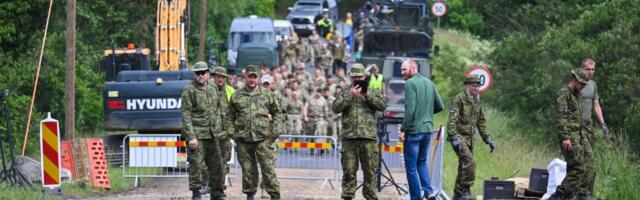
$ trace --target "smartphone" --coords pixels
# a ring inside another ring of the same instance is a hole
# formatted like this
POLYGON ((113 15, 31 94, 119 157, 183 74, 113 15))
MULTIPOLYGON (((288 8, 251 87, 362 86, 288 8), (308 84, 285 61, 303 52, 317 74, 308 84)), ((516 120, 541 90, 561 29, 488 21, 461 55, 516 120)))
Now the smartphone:
POLYGON ((353 87, 359 86, 357 87, 361 88, 361 94, 366 94, 368 90, 368 82, 365 80, 354 80, 353 83, 353 87))

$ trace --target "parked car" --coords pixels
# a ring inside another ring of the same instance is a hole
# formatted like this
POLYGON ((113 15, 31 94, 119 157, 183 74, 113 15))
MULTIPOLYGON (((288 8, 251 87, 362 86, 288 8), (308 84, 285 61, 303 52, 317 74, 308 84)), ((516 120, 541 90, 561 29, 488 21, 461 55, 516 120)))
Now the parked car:
POLYGON ((321 18, 323 12, 327 12, 331 20, 335 23, 338 18, 338 8, 336 0, 298 0, 293 7, 289 7, 289 13, 286 18, 286 19, 290 21, 293 25, 294 30, 300 35, 308 35, 313 30, 315 30, 315 22, 321 18))

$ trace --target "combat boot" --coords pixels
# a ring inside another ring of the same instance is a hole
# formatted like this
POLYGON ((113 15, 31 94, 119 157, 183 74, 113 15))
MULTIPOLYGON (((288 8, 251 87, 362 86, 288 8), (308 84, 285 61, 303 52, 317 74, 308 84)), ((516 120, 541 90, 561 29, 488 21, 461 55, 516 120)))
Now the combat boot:
POLYGON ((193 190, 192 192, 192 196, 191 200, 202 200, 202 195, 199 190, 193 190))
POLYGON ((461 194, 461 199, 466 200, 474 200, 474 199, 469 187, 468 187, 464 189, 462 195, 461 194))
POLYGON ((206 194, 208 194, 210 191, 210 189, 208 185, 205 185, 201 187, 199 191, 201 195, 206 194))
POLYGON ((565 199, 565 197, 561 195, 560 195, 556 192, 557 193, 553 193, 548 199, 549 200, 561 200, 565 199))
POLYGON ((255 193, 246 193, 247 197, 246 200, 255 200, 255 193))
POLYGON ((594 199, 591 194, 579 194, 577 197, 578 200, 592 200, 594 199))

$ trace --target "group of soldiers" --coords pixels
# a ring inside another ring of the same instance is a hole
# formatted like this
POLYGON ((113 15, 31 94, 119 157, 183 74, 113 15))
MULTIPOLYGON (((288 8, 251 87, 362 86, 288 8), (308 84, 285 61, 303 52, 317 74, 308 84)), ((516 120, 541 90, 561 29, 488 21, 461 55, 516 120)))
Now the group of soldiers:
MULTIPOLYGON (((355 179, 359 161, 371 159, 359 165, 364 166, 367 182, 365 192, 368 199, 375 199, 375 169, 378 150, 376 147, 375 112, 384 110, 386 106, 379 89, 370 88, 368 93, 362 92, 362 88, 353 89, 346 81, 367 79, 365 69, 361 64, 353 64, 347 78, 342 70, 319 87, 305 78, 304 63, 294 74, 300 75, 300 79, 292 78, 276 81, 278 69, 271 70, 252 65, 247 66, 236 84, 243 82, 237 90, 228 82, 229 76, 224 68, 216 67, 211 71, 204 62, 198 62, 192 68, 195 74, 194 81, 183 89, 182 96, 183 137, 188 141, 189 188, 192 192, 192 199, 201 199, 203 193, 209 192, 212 199, 226 199, 224 181, 224 176, 229 170, 226 164, 230 160, 231 138, 235 141, 238 160, 242 169, 242 191, 247 195, 247 199, 254 199, 257 190, 259 170, 262 174, 262 184, 272 199, 280 199, 279 185, 274 168, 278 147, 275 140, 282 134, 303 134, 325 136, 330 129, 334 136, 341 138, 343 148, 353 148, 353 151, 343 151, 342 161, 345 171, 343 199, 353 199, 356 188, 355 179), (306 89, 299 87, 301 81, 306 89), (207 185, 207 191, 203 190, 203 185, 207 185), (340 121, 340 117, 349 119, 340 121), (278 86, 286 86, 281 90, 278 86), (344 126, 343 132, 338 130, 344 126), (279 82, 285 84, 273 84, 279 82)), ((317 75, 324 72, 316 70, 317 75)))

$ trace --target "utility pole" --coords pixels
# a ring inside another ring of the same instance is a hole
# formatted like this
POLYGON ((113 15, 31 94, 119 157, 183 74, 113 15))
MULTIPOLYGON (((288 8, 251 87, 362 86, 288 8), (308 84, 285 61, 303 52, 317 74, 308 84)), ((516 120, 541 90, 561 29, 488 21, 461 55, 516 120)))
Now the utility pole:
POLYGON ((67 5, 66 10, 67 14, 66 21, 66 68, 65 91, 65 129, 64 138, 67 140, 72 140, 73 138, 75 126, 75 57, 76 23, 76 0, 67 0, 67 5))
POLYGON ((200 0, 200 6, 199 33, 199 46, 198 57, 198 61, 205 61, 205 45, 206 25, 206 5, 207 0, 200 0))

